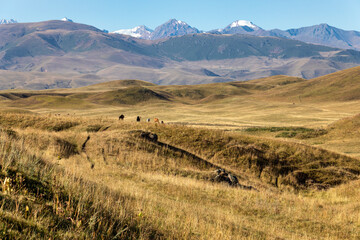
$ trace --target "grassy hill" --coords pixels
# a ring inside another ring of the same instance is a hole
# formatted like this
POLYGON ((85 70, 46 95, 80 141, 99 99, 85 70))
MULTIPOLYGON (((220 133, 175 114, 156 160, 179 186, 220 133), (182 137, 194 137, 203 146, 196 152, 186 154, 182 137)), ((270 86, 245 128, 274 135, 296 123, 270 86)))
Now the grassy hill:
MULTIPOLYGON (((0 135, 2 151, 0 165, 1 169, 0 176, 2 187, 0 198, 2 202, 0 213, 0 238, 5 239, 78 239, 108 238, 122 239, 127 238, 158 238, 164 235, 153 227, 145 223, 141 223, 135 212, 123 204, 128 197, 111 192, 107 187, 79 177, 68 172, 67 168, 59 167, 57 163, 50 161, 40 154, 36 154, 30 149, 20 143, 22 133, 11 130, 4 130, 3 125, 0 135)), ((59 139, 54 139, 56 143, 61 145, 60 150, 70 149, 63 145, 68 143, 59 139)))
POLYGON ((20 108, 34 111, 40 113, 58 113, 84 115, 99 115, 113 117, 122 113, 131 118, 141 115, 152 118, 159 117, 169 122, 191 123, 205 125, 226 125, 239 128, 246 126, 278 126, 282 124, 288 126, 323 127, 330 123, 346 116, 350 116, 360 112, 360 108, 357 102, 357 67, 307 81, 300 78, 284 76, 276 76, 243 82, 233 82, 196 85, 176 85, 162 86, 136 80, 120 80, 74 89, 67 89, 36 91, 20 90, 10 90, 0 92, 4 109, 20 108), (168 109, 177 109, 169 112, 168 109), (136 104, 136 107, 129 107, 136 104))
POLYGON ((357 87, 356 78, 358 67, 324 77, 308 81, 301 78, 276 76, 244 82, 217 83, 200 85, 162 86, 135 80, 113 81, 81 88, 37 91, 21 90, 1 90, 0 135, 0 177, 1 183, 0 238, 9 239, 213 239, 356 239, 360 237, 360 197, 359 100, 354 97, 351 101, 341 98, 357 87), (152 119, 150 123, 135 121, 136 116, 152 119), (163 120, 165 124, 154 123, 154 117, 163 120), (327 92, 316 91, 328 87, 333 91, 327 92), (124 120, 117 120, 120 114, 126 115, 124 120))
POLYGON ((341 136, 345 136, 345 135, 349 136, 349 134, 353 136, 359 136, 360 128, 360 114, 358 114, 356 115, 351 117, 345 118, 335 122, 328 127, 331 134, 333 132, 338 134, 341 136))
POLYGON ((360 118, 358 113, 357 115, 349 117, 344 118, 334 122, 325 128, 327 134, 322 134, 312 139, 308 141, 311 144, 315 144, 322 147, 322 148, 331 149, 335 151, 344 153, 350 156, 354 156, 359 157, 360 155, 360 150, 359 146, 360 142, 359 138, 360 134, 360 118))
POLYGON ((155 86, 155 84, 144 81, 138 80, 114 80, 116 81, 112 81, 101 83, 95 84, 88 86, 80 88, 78 89, 81 90, 85 90, 87 91, 92 90, 96 91, 107 90, 113 90, 119 88, 123 88, 131 86, 145 86, 143 87, 150 86, 155 86))
POLYGON ((312 100, 335 101, 345 101, 360 100, 360 91, 359 87, 360 77, 360 67, 356 67, 345 70, 337 72, 324 76, 312 79, 308 81, 297 84, 290 87, 284 87, 280 92, 275 95, 283 97, 288 97, 294 99, 299 98, 312 100))
POLYGON ((158 100, 166 101, 168 100, 166 96, 155 92, 145 87, 137 86, 132 87, 128 87, 124 89, 120 89, 113 91, 109 91, 105 93, 96 94, 90 98, 90 101, 95 102, 106 105, 110 105, 125 104, 129 105, 143 103, 147 103, 158 100))
POLYGON ((358 219, 359 207, 356 199, 360 196, 359 187, 360 162, 356 159, 316 148, 289 142, 245 136, 239 133, 182 126, 132 122, 101 118, 7 113, 1 113, 1 146, 4 151, 1 158, 1 182, 5 183, 5 177, 11 181, 11 192, 4 188, 1 194, 5 207, 0 210, 1 215, 0 228, 4 238, 14 239, 37 238, 116 238, 167 239, 171 238, 214 239, 222 238, 229 239, 289 238, 300 239, 305 236, 318 239, 328 235, 333 239, 352 239, 360 236, 358 219), (215 171, 220 167, 238 178, 239 183, 234 188, 225 182, 217 182, 215 171), (148 131, 158 134, 158 140, 154 142, 142 135, 148 131), (316 189, 329 189, 321 191, 316 189))

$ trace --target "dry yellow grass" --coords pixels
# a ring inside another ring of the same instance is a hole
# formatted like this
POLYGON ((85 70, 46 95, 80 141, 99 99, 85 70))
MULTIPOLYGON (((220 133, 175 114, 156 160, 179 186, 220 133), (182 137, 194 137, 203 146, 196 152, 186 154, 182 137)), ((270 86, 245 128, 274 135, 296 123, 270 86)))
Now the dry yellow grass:
MULTIPOLYGON (((84 210, 82 226, 70 222, 68 228, 54 227, 52 232, 45 232, 53 218, 59 217, 58 206, 67 206, 65 202, 54 200, 47 203, 54 209, 52 214, 41 219, 17 212, 15 207, 10 211, 0 210, 0 222, 8 223, 0 226, 0 230, 10 230, 6 226, 13 226, 13 235, 4 235, 21 238, 41 236, 57 237, 67 231, 63 238, 89 238, 196 239, 360 239, 360 204, 359 159, 347 156, 359 157, 358 117, 337 121, 360 112, 359 100, 354 98, 350 101, 327 98, 324 92, 313 91, 311 95, 285 95, 286 90, 307 89, 307 84, 301 79, 281 76, 242 83, 214 84, 195 86, 154 86, 141 82, 115 82, 79 89, 26 92, 27 97, 18 97, 25 92, 17 90, 2 92, 0 123, 1 171, 0 178, 3 183, 9 169, 33 176, 32 169, 37 169, 44 176, 58 176, 54 185, 62 187, 77 201, 92 202, 78 206, 90 206, 88 212, 84 210), (257 190, 230 187, 226 184, 212 182, 215 166, 198 163, 199 159, 206 160, 237 175, 241 185, 251 186, 257 190), (157 145, 140 138, 138 130, 158 133, 160 141, 183 150, 176 151, 163 145, 157 145), (136 100, 136 104, 123 104, 132 99, 123 90, 130 86, 133 95, 145 93, 149 97, 136 100), (136 123, 134 118, 138 117, 164 120, 166 124, 136 123), (318 128, 325 129, 325 134, 315 135, 293 127, 318 128), (244 131, 250 127, 286 129, 277 132, 265 131, 244 131), (8 222, 27 225, 26 234, 16 233, 16 226, 8 222), (48 167, 42 170, 31 161, 41 159, 48 167), (263 156, 251 154, 252 149, 263 151, 263 156), (117 120, 120 113, 125 115, 125 121, 117 120), (246 167, 245 161, 251 162, 253 167, 246 167), (309 138, 298 136, 306 133, 309 138), (289 172, 282 172, 284 165, 289 172), (107 226, 115 231, 106 231, 107 226), (105 219, 110 224, 104 226, 105 219), (302 183, 301 176, 306 176, 302 183)), ((5 203, 19 198, 20 194, 2 194, 5 203)), ((354 77, 356 69, 344 75, 354 77)), ((323 83, 327 79, 323 78, 314 83, 323 83)), ((331 81, 335 81, 338 75, 332 75, 331 81)))
MULTIPOLYGON (((58 179, 69 189, 75 184, 73 179, 80 179, 84 187, 73 188, 85 199, 91 199, 93 194, 97 194, 96 201, 100 211, 121 212, 118 217, 127 219, 138 227, 129 229, 129 237, 179 239, 354 239, 360 238, 360 181, 352 181, 326 191, 310 190, 295 191, 290 188, 279 189, 260 180, 250 172, 234 167, 224 160, 221 165, 227 169, 238 174, 241 184, 254 186, 258 190, 248 190, 230 187, 225 184, 213 183, 207 179, 214 169, 199 166, 186 157, 161 148, 157 148, 132 134, 131 130, 149 130, 158 133, 161 141, 167 141, 194 153, 201 150, 186 144, 186 134, 191 133, 199 137, 200 143, 207 140, 205 133, 215 140, 224 139, 228 136, 234 137, 242 135, 227 132, 168 125, 166 126, 142 123, 122 122, 114 119, 66 116, 38 116, 8 113, 2 115, 2 130, 12 124, 13 133, 7 132, 0 133, 5 137, 17 136, 11 141, 24 147, 28 153, 36 155, 58 169, 64 169, 65 174, 58 179), (77 146, 78 153, 62 146, 67 144, 55 140, 62 139, 77 146), (58 130, 57 126, 64 126, 64 123, 78 123, 67 129, 58 130), (39 125, 23 125, 35 117, 39 125), (102 189, 109 189, 111 194, 101 194, 102 189), (84 152, 81 146, 89 135, 84 152), (119 196, 123 200, 118 203, 115 196, 119 196), (90 182, 96 186, 92 187, 85 182, 90 182), (64 157, 64 152, 68 152, 68 158, 64 157), (174 135, 178 131, 179 139, 174 135), (130 231, 139 231, 140 235, 135 233, 130 231), (155 230, 158 234, 150 234, 155 230), (92 131, 100 128, 98 132, 92 131)), ((204 148, 198 155, 207 156, 209 149, 204 148)), ((95 236, 106 233, 99 229, 95 236)), ((38 225, 46 227, 46 223, 38 221, 38 225)), ((96 219, 98 213, 94 212, 91 219, 96 219)))

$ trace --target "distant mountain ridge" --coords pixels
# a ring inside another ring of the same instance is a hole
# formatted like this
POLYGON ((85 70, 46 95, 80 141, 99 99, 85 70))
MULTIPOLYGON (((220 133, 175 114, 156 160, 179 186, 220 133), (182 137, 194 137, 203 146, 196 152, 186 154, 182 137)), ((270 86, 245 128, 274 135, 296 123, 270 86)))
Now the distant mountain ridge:
POLYGON ((270 36, 276 36, 291 39, 299 40, 305 42, 341 48, 346 49, 351 49, 360 50, 360 32, 354 31, 347 31, 331 26, 327 24, 318 25, 296 29, 290 29, 285 31, 277 30, 273 30, 269 31, 270 36))
MULTIPOLYGON (((322 24, 295 29, 283 30, 277 29, 269 30, 265 30, 250 21, 244 20, 238 20, 231 23, 227 26, 221 29, 217 29, 209 31, 206 33, 219 34, 245 34, 259 36, 272 36, 297 40, 309 43, 345 49, 360 50, 360 32, 356 31, 346 31, 326 24, 322 24)), ((155 40, 175 36, 179 36, 196 33, 202 33, 202 31, 190 26, 186 23, 175 19, 172 19, 158 27, 153 31, 147 27, 147 32, 138 32, 135 34, 125 30, 114 31, 113 33, 125 34, 142 39, 148 39, 155 40)))
MULTIPOLYGON (((225 27, 205 32, 205 33, 220 34, 244 34, 258 36, 272 36, 302 41, 308 43, 344 49, 360 50, 360 31, 349 31, 334 27, 324 23, 322 24, 312 26, 283 30, 278 29, 266 30, 247 20, 236 20, 225 27)), ((174 19, 172 19, 152 30, 144 25, 129 29, 120 29, 111 33, 115 33, 127 35, 137 38, 151 40, 155 40, 184 35, 204 32, 186 23, 186 22, 174 19)), ((15 19, 1 19, 0 24, 7 24, 18 23, 15 19)), ((61 21, 70 22, 74 22, 65 16, 61 21)))
MULTIPOLYGON (((107 33, 92 26, 66 21, 52 21, 29 23, 5 24, 0 25, 0 67, 1 71, 0 82, 0 89, 25 87, 35 89, 83 86, 102 81, 121 79, 136 79, 148 81, 158 84, 192 84, 246 80, 276 75, 286 75, 305 78, 313 78, 351 67, 358 66, 360 62, 360 52, 309 44, 299 41, 277 37, 262 37, 240 34, 221 34, 199 33, 183 22, 175 20, 170 22, 163 28, 158 29, 158 34, 169 33, 175 29, 181 30, 186 35, 160 39, 155 41, 143 40, 120 34, 107 33), (191 34, 186 34, 187 31, 195 31, 191 34)), ((254 29, 253 33, 262 30, 246 22, 238 22, 232 27, 248 27, 254 29)))

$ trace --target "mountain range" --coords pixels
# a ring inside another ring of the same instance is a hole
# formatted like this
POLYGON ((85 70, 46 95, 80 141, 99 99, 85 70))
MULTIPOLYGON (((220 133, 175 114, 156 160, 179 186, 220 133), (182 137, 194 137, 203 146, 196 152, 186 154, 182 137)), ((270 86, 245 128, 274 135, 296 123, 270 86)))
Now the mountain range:
MULTIPOLYGON (((138 79, 152 82, 158 84, 193 84, 247 80, 281 74, 309 79, 359 65, 360 61, 360 52, 352 50, 345 50, 319 45, 308 44, 300 41, 271 36, 266 37, 253 35, 237 34, 199 33, 197 29, 188 29, 188 25, 177 20, 171 21, 166 26, 174 26, 169 29, 164 26, 160 27, 155 30, 159 36, 171 33, 175 25, 182 25, 175 29, 189 33, 182 36, 164 38, 154 41, 144 40, 121 34, 108 33, 89 25, 75 23, 70 21, 51 21, 30 23, 0 24, 0 89, 13 88, 28 88, 33 89, 78 87, 109 80, 128 79, 138 79)), ((257 27, 248 24, 246 30, 260 31, 257 27)), ((242 22, 238 22, 236 27, 241 27, 242 22)))
MULTIPOLYGON (((309 43, 345 49, 349 49, 360 50, 360 32, 343 30, 326 24, 322 24, 294 29, 285 30, 285 31, 279 29, 265 30, 262 28, 249 21, 243 20, 238 20, 231 23, 227 26, 221 29, 217 29, 209 31, 206 33, 219 34, 245 34, 259 36, 273 36, 303 41, 309 43)), ((154 31, 144 26, 137 27, 133 29, 130 29, 114 31, 114 33, 126 34, 138 38, 155 40, 175 36, 180 36, 188 34, 204 32, 190 26, 184 22, 172 19, 158 27, 154 31), (145 31, 138 31, 140 27, 147 30, 145 31)))

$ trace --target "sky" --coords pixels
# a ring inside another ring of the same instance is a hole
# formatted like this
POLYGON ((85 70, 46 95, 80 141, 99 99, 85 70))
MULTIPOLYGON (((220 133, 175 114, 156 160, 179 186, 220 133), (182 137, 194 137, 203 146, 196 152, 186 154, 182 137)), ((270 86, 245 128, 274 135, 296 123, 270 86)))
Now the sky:
POLYGON ((158 26, 173 18, 187 22, 191 26, 204 31, 223 28, 235 20, 248 20, 267 30, 276 28, 284 30, 292 28, 296 28, 324 23, 346 30, 353 30, 360 31, 360 0, 233 0, 107 0, 0 0, 0 19, 15 19, 19 22, 34 22, 59 19, 67 17, 78 23, 82 23, 111 31, 143 25, 153 29, 158 26))

